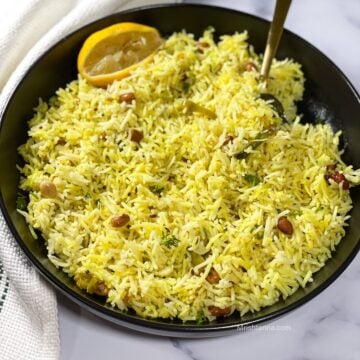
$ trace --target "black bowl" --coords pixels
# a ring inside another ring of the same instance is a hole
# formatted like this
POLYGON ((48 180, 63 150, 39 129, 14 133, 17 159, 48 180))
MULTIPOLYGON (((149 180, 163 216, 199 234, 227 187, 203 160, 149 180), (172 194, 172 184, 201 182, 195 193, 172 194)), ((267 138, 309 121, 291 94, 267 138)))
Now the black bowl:
MULTIPOLYGON (((354 207, 351 213, 352 217, 346 235, 324 268, 315 275, 313 282, 290 297, 258 312, 240 317, 238 314, 200 326, 193 323, 184 323, 174 320, 152 320, 140 318, 131 312, 121 312, 105 304, 103 299, 88 294, 77 287, 71 279, 48 260, 43 239, 35 240, 31 235, 23 217, 16 212, 16 198, 19 176, 16 166, 21 160, 17 152, 18 146, 27 140, 27 121, 31 118, 39 97, 47 99, 60 87, 77 77, 76 58, 79 50, 86 37, 95 31, 117 22, 132 21, 151 25, 157 27, 163 35, 184 29, 198 35, 209 25, 215 26, 218 35, 248 30, 251 42, 257 52, 262 52, 265 45, 269 23, 259 18, 233 10, 202 5, 165 5, 137 9, 109 16, 86 26, 64 38, 44 54, 27 72, 11 97, 3 114, 0 131, 0 162, 1 166, 0 181, 0 205, 6 220, 15 238, 30 260, 47 280, 75 302, 98 315, 121 325, 140 331, 161 335, 187 337, 204 337, 228 334, 242 327, 262 323, 276 318, 298 307, 311 299, 322 291, 340 275, 359 251, 360 219, 360 192, 356 189, 351 190, 354 207)), ((323 54, 313 46, 289 31, 285 31, 278 52, 277 58, 292 58, 301 63, 307 80, 304 100, 299 105, 300 112, 304 114, 304 120, 310 122, 325 121, 330 122, 334 129, 343 131, 344 161, 360 168, 360 123, 354 121, 360 112, 360 103, 358 94, 340 70, 323 54)))

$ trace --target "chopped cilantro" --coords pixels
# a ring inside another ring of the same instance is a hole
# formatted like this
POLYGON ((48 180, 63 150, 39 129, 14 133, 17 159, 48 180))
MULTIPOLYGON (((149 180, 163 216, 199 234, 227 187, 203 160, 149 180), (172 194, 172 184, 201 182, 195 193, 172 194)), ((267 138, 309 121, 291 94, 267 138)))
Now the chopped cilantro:
POLYGON ((186 80, 182 82, 182 89, 186 94, 189 90, 190 88, 190 84, 189 81, 186 81, 186 80))
POLYGON ((26 196, 22 193, 18 192, 16 201, 16 205, 17 209, 24 211, 27 209, 27 204, 28 202, 26 196))
POLYGON ((162 245, 164 245, 169 248, 177 246, 179 244, 180 240, 173 235, 169 234, 164 234, 162 239, 160 243, 162 245))
POLYGON ((164 189, 164 187, 158 185, 154 185, 149 187, 150 191, 154 193, 155 194, 161 194, 164 189))
POLYGON ((256 175, 250 174, 246 174, 245 173, 244 178, 250 185, 255 186, 259 184, 260 182, 260 178, 255 174, 256 175))
POLYGON ((196 321, 196 324, 199 325, 203 325, 207 320, 207 319, 203 311, 201 310, 198 314, 196 321))
POLYGON ((290 211, 289 216, 301 216, 303 214, 302 210, 298 209, 296 210, 294 210, 290 211))

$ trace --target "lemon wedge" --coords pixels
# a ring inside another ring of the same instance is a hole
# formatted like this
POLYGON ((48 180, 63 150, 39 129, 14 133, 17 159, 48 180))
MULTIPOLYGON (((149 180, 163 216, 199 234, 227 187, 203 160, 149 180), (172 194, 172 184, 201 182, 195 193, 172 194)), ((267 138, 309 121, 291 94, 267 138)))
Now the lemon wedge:
POLYGON ((162 39, 157 29, 142 24, 127 22, 123 22, 107 27, 90 35, 85 41, 79 53, 77 63, 79 73, 91 84, 97 86, 105 86, 112 82, 123 78, 129 75, 131 71, 140 65, 149 62, 162 43, 162 39))

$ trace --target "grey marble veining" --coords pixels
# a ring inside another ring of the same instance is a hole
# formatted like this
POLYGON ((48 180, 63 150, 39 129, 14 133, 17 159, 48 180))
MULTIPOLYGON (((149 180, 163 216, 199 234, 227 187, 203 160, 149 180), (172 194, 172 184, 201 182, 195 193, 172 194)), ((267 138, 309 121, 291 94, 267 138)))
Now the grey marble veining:
MULTIPOLYGON (((136 359, 209 360, 228 359, 238 359, 255 360, 261 359, 292 360, 360 360, 360 256, 358 256, 336 282, 311 301, 295 311, 271 323, 272 329, 267 328, 238 333, 227 337, 193 340, 163 338, 140 334, 111 324, 86 312, 59 295, 59 314, 61 330, 62 351, 61 360, 136 359)), ((315 45, 337 64, 359 91, 360 87, 360 0, 294 0, 287 22, 286 27, 315 45)), ((273 0, 209 0, 197 2, 235 8, 270 20, 274 4, 273 0)))

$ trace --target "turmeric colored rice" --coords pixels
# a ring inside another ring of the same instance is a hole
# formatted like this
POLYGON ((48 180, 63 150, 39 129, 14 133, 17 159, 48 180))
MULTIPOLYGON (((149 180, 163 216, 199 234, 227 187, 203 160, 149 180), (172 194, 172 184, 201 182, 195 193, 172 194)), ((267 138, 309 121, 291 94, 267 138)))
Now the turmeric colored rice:
POLYGON ((340 158, 339 137, 327 124, 304 124, 297 114, 296 101, 301 100, 304 89, 304 77, 300 65, 292 60, 274 61, 266 91, 276 97, 285 109, 286 121, 271 101, 262 97, 258 69, 262 60, 247 43, 247 32, 224 36, 215 43, 212 30, 206 30, 200 40, 185 32, 175 33, 168 38, 149 64, 139 67, 128 77, 105 88, 95 88, 80 77, 57 91, 47 104, 41 100, 29 125, 29 139, 18 149, 26 163, 20 170, 22 175, 20 189, 29 193, 29 204, 20 213, 24 215, 34 235, 39 232, 45 240, 50 261, 69 275, 82 288, 105 299, 111 305, 122 310, 134 309, 139 316, 151 318, 178 318, 184 321, 210 320, 238 311, 241 316, 286 298, 313 280, 313 274, 325 264, 344 235, 351 203, 348 188, 360 182, 360 172, 345 164, 340 158))

